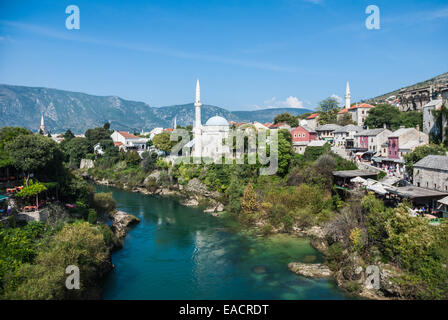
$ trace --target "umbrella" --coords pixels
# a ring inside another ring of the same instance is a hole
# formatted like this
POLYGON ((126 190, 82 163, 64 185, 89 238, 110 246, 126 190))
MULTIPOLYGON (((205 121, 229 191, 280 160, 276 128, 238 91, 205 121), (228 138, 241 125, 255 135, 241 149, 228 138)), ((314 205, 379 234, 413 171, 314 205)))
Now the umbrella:
POLYGON ((384 195, 388 192, 387 191, 383 186, 382 184, 378 182, 378 183, 368 186, 367 185, 367 189, 374 192, 379 194, 384 195))
POLYGON ((358 176, 359 177, 356 177, 352 179, 351 180, 352 183, 365 183, 366 181, 366 180, 358 176))

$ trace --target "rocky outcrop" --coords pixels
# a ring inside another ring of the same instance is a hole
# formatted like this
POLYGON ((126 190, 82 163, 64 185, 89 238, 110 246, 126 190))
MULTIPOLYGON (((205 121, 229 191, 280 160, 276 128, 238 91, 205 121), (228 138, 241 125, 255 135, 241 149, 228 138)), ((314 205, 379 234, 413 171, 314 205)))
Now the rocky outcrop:
POLYGON ((140 219, 136 217, 135 216, 122 211, 117 211, 112 214, 112 230, 118 239, 123 239, 126 235, 129 227, 136 224, 140 222, 140 219))
POLYGON ((326 278, 330 277, 334 274, 333 273, 326 265, 322 264, 311 264, 296 262, 292 262, 288 264, 289 271, 290 270, 295 273, 306 277, 315 278, 326 278))
POLYGON ((214 199, 219 198, 220 194, 218 192, 214 191, 209 191, 206 185, 202 183, 199 179, 195 178, 193 180, 192 178, 184 188, 184 192, 189 193, 193 196, 196 195, 200 195, 208 198, 212 198, 214 199))
POLYGON ((212 204, 208 206, 208 208, 204 210, 205 213, 216 214, 220 212, 224 211, 224 205, 222 203, 215 201, 214 200, 212 204))
POLYGON ((94 168, 94 161, 90 159, 81 159, 80 165, 80 169, 89 169, 94 168))

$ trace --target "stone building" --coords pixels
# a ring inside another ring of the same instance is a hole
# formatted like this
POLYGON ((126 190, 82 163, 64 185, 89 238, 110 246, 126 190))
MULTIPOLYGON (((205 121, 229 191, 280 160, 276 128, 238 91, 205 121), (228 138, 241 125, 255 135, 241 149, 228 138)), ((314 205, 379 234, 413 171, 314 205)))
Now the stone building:
POLYGON ((358 149, 371 152, 374 154, 381 151, 381 146, 386 143, 390 134, 393 132, 385 128, 379 128, 377 129, 370 129, 359 132, 354 135, 355 139, 355 147, 358 149))
POLYGON ((318 127, 315 129, 317 133, 320 140, 324 140, 329 142, 331 144, 335 143, 334 142, 334 132, 342 128, 343 127, 335 124, 327 124, 318 127))
POLYGON ((448 84, 440 83, 418 88, 404 89, 400 91, 398 95, 399 105, 400 111, 406 112, 407 111, 422 111, 424 106, 433 100, 437 99, 441 99, 445 102, 448 101, 448 84))
POLYGON ((349 148, 354 148, 355 144, 355 135, 359 132, 363 131, 363 128, 359 126, 351 125, 347 125, 335 131, 334 132, 334 145, 338 147, 349 148))
POLYGON ((448 192, 448 156, 433 155, 429 155, 421 160, 414 164, 413 177, 413 182, 415 186, 420 187, 436 190, 443 192, 448 192))
POLYGON ((361 104, 356 104, 352 106, 348 109, 348 113, 352 115, 352 118, 355 123, 359 126, 364 126, 365 121, 369 113, 370 109, 374 108, 374 106, 369 104, 363 103, 361 104))
POLYGON ((314 113, 306 118, 307 124, 308 127, 314 130, 317 128, 318 124, 319 117, 319 113, 314 113))
MULTIPOLYGON (((437 99, 429 102, 423 107, 423 132, 429 135, 437 136, 442 134, 442 142, 445 138, 445 131, 440 132, 440 127, 436 125, 436 120, 433 112, 437 110, 441 110, 442 106, 444 102, 443 99, 437 99)), ((442 127, 448 127, 448 119, 444 118, 442 121, 442 127)))

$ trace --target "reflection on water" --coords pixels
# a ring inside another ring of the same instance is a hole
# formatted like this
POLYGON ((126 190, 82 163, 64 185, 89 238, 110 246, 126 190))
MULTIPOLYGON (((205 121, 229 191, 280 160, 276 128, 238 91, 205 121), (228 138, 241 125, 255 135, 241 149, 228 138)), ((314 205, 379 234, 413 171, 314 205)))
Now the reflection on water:
POLYGON ((347 297, 337 289, 333 281, 308 279, 293 274, 287 269, 287 264, 292 261, 321 262, 323 257, 305 240, 283 235, 277 235, 265 238, 256 237, 245 232, 232 217, 226 216, 217 218, 204 214, 199 209, 185 207, 171 199, 147 196, 98 185, 98 191, 112 191, 119 208, 140 218, 142 222, 130 231, 124 242, 124 248, 114 253, 112 258, 115 268, 105 281, 103 298, 108 299, 343 299, 347 297))

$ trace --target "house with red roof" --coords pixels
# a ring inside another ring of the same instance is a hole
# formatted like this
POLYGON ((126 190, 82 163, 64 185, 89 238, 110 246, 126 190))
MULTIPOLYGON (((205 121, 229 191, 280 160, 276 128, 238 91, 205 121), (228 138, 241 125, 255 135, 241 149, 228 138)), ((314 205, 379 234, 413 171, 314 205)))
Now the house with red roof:
POLYGON ((114 145, 126 151, 130 150, 134 150, 140 153, 144 152, 147 148, 146 144, 147 144, 148 139, 139 137, 129 133, 130 132, 122 131, 114 131, 111 137, 114 143, 114 145))
POLYGON ((307 146, 311 141, 316 140, 317 140, 317 132, 314 130, 306 126, 298 126, 298 127, 291 130, 291 134, 293 143, 293 147, 296 153, 302 154, 304 153, 307 146))
POLYGON ((312 114, 306 118, 307 124, 307 125, 310 129, 315 130, 318 125, 319 113, 315 113, 313 114, 312 114))
POLYGON ((277 124, 272 124, 267 128, 272 129, 285 129, 290 130, 291 128, 291 126, 286 123, 279 123, 277 124))
POLYGON ((359 126, 364 126, 365 121, 369 113, 369 112, 374 106, 369 104, 363 103, 359 104, 355 104, 351 106, 348 110, 348 113, 352 115, 352 118, 355 123, 359 126))

